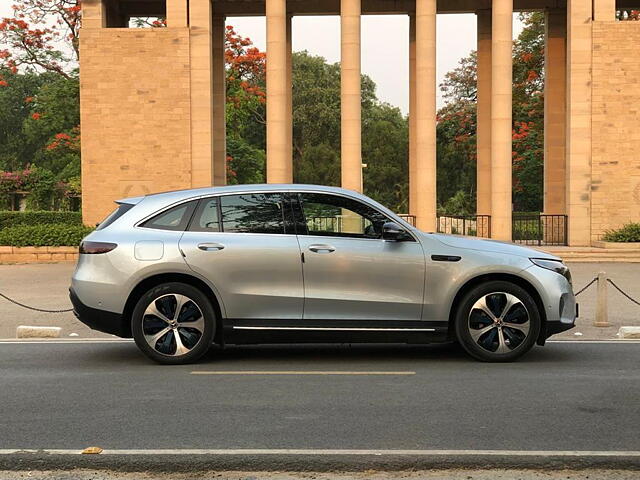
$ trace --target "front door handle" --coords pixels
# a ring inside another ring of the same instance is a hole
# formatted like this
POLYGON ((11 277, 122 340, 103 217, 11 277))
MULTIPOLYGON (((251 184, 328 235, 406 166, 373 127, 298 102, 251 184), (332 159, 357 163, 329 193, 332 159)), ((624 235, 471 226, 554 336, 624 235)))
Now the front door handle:
POLYGON ((199 250, 208 251, 218 251, 223 249, 226 247, 222 244, 218 243, 201 243, 197 246, 199 250))
POLYGON ((331 253, 335 251, 335 247, 331 246, 332 245, 321 244, 317 244, 315 245, 311 245, 308 247, 310 251, 317 253, 331 253))

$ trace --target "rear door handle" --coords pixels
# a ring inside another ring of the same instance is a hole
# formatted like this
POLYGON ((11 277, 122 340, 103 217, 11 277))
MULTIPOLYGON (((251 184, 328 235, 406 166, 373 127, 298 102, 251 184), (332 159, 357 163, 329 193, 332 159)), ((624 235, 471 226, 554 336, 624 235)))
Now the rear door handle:
POLYGON ((222 244, 218 243, 201 243, 197 246, 199 250, 208 251, 218 251, 223 249, 226 247, 222 244))
POLYGON ((335 247, 334 247, 330 245, 317 244, 315 245, 311 245, 308 247, 310 251, 317 253, 331 253, 335 251, 335 247))

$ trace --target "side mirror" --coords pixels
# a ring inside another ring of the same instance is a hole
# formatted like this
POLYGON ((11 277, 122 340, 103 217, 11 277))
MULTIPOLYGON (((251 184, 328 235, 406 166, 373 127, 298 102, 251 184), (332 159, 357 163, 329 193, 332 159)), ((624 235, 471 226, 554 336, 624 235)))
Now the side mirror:
POLYGON ((385 241, 393 241, 393 242, 406 240, 407 234, 406 230, 396 223, 394 222, 387 222, 383 224, 382 231, 382 239, 385 241))

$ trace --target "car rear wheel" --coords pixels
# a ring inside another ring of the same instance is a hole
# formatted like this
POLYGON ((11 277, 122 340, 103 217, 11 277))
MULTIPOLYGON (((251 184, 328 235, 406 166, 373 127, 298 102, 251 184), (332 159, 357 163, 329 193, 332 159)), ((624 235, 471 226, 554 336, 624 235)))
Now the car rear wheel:
POLYGON ((456 334, 460 343, 469 354, 478 360, 490 362, 506 362, 515 360, 530 350, 535 343, 541 328, 540 312, 533 298, 525 289, 512 283, 503 281, 492 281, 476 286, 464 296, 456 315, 456 334))
POLYGON ((136 343, 143 353, 153 360, 163 364, 184 364, 194 362, 207 352, 212 343, 215 332, 216 319, 214 310, 208 298, 198 289, 190 285, 181 283, 165 283, 152 288, 141 297, 133 311, 132 320, 132 332, 136 343))

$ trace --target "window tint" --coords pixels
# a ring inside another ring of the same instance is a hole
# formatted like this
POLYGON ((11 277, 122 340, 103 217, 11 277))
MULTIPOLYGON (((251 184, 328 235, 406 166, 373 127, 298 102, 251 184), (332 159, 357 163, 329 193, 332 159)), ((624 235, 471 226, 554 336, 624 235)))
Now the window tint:
POLYGON ((151 219, 143 223, 141 227, 164 230, 181 231, 185 230, 191 216, 195 207, 196 201, 192 201, 177 205, 157 215, 151 219))
POLYGON ((219 214, 218 209, 218 198, 207 198, 200 200, 193 219, 189 227, 189 231, 212 232, 219 232, 220 230, 219 214))
POLYGON ((261 233, 280 234, 285 233, 284 222, 284 210, 285 206, 284 195, 279 193, 272 194, 248 193, 248 194, 220 196, 223 232, 250 233, 261 233))
POLYGON ((104 220, 97 226, 96 230, 102 230, 110 225, 132 208, 134 205, 124 203, 126 204, 120 204, 118 208, 115 210, 104 220))
POLYGON ((301 193, 299 196, 309 236, 311 235, 362 238, 381 238, 383 224, 389 221, 387 217, 373 208, 363 203, 349 198, 327 194, 301 193))

